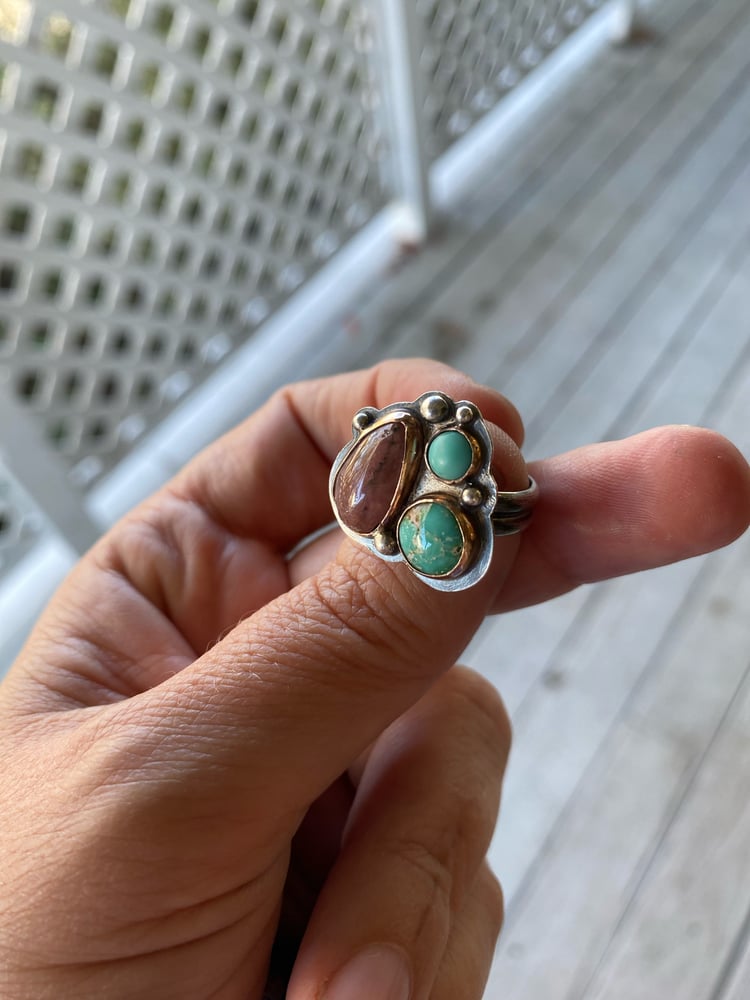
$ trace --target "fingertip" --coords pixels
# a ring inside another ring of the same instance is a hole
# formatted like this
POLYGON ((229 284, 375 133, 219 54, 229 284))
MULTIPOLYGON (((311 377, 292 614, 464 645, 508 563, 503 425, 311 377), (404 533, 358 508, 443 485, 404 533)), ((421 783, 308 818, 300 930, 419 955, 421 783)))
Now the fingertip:
POLYGON ((733 542, 750 524, 750 467, 738 449, 722 435, 706 428, 672 425, 649 430, 623 440, 594 444, 532 464, 531 471, 540 488, 540 500, 528 532, 523 536, 520 556, 495 610, 506 610, 547 599, 578 585, 640 571, 707 553, 733 542))
POLYGON ((570 524, 572 510, 579 512, 573 522, 591 539, 598 538, 603 551, 611 551, 618 541, 632 554, 642 552, 647 558, 636 568, 704 553, 730 543, 744 532, 750 522, 750 470, 743 456, 733 444, 715 430, 687 425, 669 425, 645 431, 622 441, 594 444, 543 462, 535 473, 540 478, 540 514, 553 513, 570 524))
POLYGON ((512 439, 518 448, 522 448, 525 440, 525 427, 520 413, 513 403, 500 392, 490 388, 484 390, 493 401, 492 409, 483 415, 493 423, 499 422, 493 419, 492 414, 496 408, 498 412, 503 414, 504 421, 503 428, 508 436, 512 439))
POLYGON ((682 425, 673 425, 661 429, 663 441, 662 447, 674 470, 681 477, 680 492, 689 494, 690 502, 684 505, 691 517, 700 543, 700 551, 707 551, 727 545, 743 534, 750 524, 750 467, 740 450, 723 435, 712 429, 682 425))

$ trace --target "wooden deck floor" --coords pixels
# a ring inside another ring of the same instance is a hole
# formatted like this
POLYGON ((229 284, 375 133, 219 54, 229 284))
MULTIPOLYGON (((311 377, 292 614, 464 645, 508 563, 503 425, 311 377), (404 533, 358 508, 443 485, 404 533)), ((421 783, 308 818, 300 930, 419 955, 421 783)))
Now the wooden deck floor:
MULTIPOLYGON (((653 38, 640 46, 603 53, 574 80, 562 105, 542 111, 454 220, 453 231, 421 266, 435 270, 423 293, 391 317, 393 354, 425 350, 444 357, 511 396, 526 417, 529 457, 539 457, 589 441, 623 436, 659 423, 690 422, 719 428, 750 453, 750 7, 745 0, 668 0, 651 11, 653 38)), ((720 553, 653 573, 580 590, 556 602, 490 622, 470 648, 467 659, 494 680, 511 708, 516 741, 505 792, 502 823, 490 854, 507 892, 507 918, 486 1000, 748 1000, 750 984, 750 537, 720 553)))

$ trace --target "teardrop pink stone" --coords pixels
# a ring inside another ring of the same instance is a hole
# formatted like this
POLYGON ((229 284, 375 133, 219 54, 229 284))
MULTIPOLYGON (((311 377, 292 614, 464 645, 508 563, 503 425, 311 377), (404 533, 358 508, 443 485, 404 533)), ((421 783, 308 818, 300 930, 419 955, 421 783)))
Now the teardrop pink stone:
POLYGON ((360 444, 349 457, 340 470, 335 482, 334 497, 340 517, 345 525, 360 534, 370 534, 384 521, 398 489, 406 446, 406 429, 402 423, 393 421, 365 435, 360 444))

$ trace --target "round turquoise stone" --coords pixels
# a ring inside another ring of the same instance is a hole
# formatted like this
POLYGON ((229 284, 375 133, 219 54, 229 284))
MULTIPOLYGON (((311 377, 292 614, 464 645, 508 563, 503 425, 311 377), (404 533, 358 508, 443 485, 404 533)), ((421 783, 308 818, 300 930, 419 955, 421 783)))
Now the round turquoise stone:
POLYGON ((442 479, 449 481, 455 481, 463 478, 467 475, 473 464, 473 452, 471 444, 465 435, 458 431, 452 430, 438 434, 431 442, 428 448, 427 457, 429 465, 433 472, 442 479))
POLYGON ((435 501, 424 501, 414 505, 405 512, 400 522, 398 530, 400 548, 405 558, 414 569, 423 574, 436 577, 448 575, 456 568, 461 560, 464 542, 459 522, 453 512, 442 503, 435 501))

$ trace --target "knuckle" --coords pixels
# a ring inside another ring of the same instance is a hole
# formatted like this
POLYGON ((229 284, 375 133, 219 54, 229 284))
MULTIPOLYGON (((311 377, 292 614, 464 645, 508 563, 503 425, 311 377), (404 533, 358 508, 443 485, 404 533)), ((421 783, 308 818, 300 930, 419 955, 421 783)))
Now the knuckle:
POLYGON ((214 568, 219 571, 226 554, 225 539, 222 533, 211 529, 210 519, 203 507, 180 496, 167 487, 158 496, 142 505, 116 525, 94 548, 93 555, 99 568, 117 574, 167 614, 179 605, 198 570, 204 575, 214 568))
MULTIPOLYGON (((453 808, 458 842, 474 857, 479 853, 483 856, 494 831, 499 806, 501 782, 496 768, 490 769, 480 767, 465 775, 465 784, 459 785, 455 779, 453 785, 453 808)), ((475 865, 479 862, 477 857, 475 865)))
POLYGON ((512 728, 508 713, 501 696, 494 685, 475 671, 464 667, 455 667, 446 677, 453 703, 453 710, 464 716, 468 716, 472 730, 477 732, 477 726, 482 728, 484 737, 488 744, 497 748, 505 761, 509 753, 512 741, 512 728))
POLYGON ((479 890, 486 915, 487 924, 493 931, 495 937, 499 936, 504 922, 505 908, 504 893, 500 882, 486 863, 480 875, 480 883, 479 890))
POLYGON ((379 601, 379 596, 363 586, 357 574, 336 562, 326 570, 311 578, 308 587, 300 594, 303 604, 301 610, 304 616, 311 619, 327 632, 336 636, 337 640, 346 634, 368 645, 379 644, 388 640, 387 630, 383 629, 384 613, 379 601))
POLYGON ((424 840, 414 838, 401 841, 398 846, 398 854, 413 875, 426 886, 426 891, 421 894, 429 902, 429 906, 449 911, 454 907, 454 885, 452 857, 452 848, 450 844, 439 846, 432 844, 428 845, 424 840))
MULTIPOLYGON (((298 612, 302 619, 310 621, 319 629, 319 638, 334 638, 338 653, 380 679, 382 674, 392 675, 396 664, 401 678, 408 679, 410 674, 423 677, 436 671, 436 664, 424 655, 426 641, 423 630, 415 626, 415 619, 420 620, 413 597, 391 569, 375 562, 370 554, 357 549, 347 554, 347 560, 334 563, 308 581, 308 586, 299 592, 298 612)), ((429 613, 426 609, 421 619, 429 621, 429 613)))
POLYGON ((453 883, 453 898, 457 905, 464 899, 471 888, 483 863, 495 829, 499 805, 500 783, 487 776, 481 783, 467 777, 465 787, 455 790, 450 808, 453 816, 451 831, 445 830, 442 840, 438 841, 437 854, 452 871, 453 883))
MULTIPOLYGON (((410 836, 402 835, 393 846, 392 851, 406 865, 408 876, 425 887, 419 894, 433 905, 453 913, 460 911, 477 878, 484 878, 484 869, 499 889, 484 860, 489 838, 486 834, 489 827, 483 810, 473 801, 466 801, 466 810, 461 812, 459 819, 441 824, 426 825, 410 836)), ((488 898, 488 908, 492 909, 493 900, 488 898)))

